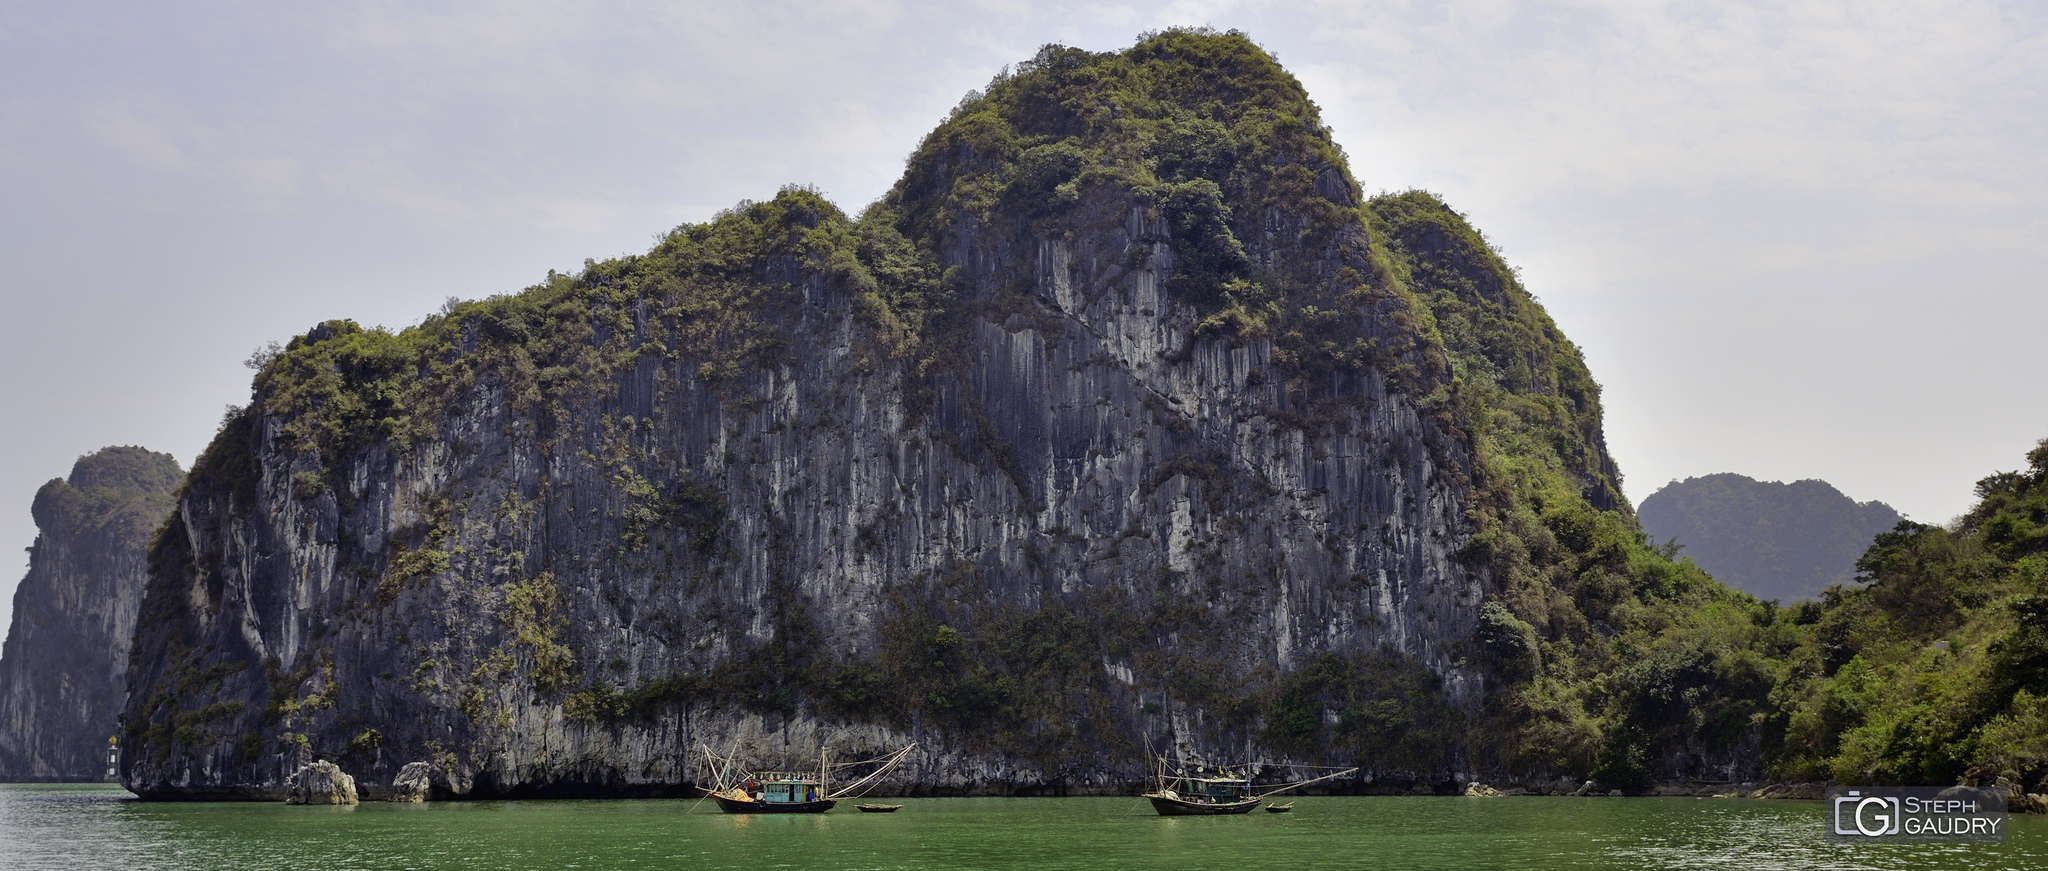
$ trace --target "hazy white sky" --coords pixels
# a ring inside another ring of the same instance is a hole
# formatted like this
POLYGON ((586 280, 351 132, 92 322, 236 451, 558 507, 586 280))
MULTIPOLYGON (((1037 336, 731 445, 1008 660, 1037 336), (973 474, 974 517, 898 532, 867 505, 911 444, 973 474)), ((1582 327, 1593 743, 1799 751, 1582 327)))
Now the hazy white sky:
MULTIPOLYGON (((1368 190, 1426 188, 1442 194, 1505 250, 1604 383, 1609 442, 1636 501, 1671 479, 1729 470, 1767 479, 1824 478, 1859 500, 1882 499, 1920 521, 1942 522, 1965 508, 1977 477, 2022 465, 2021 454, 2048 432, 2048 287, 2048 8, 2037 2, 1189 2, 1143 5, 986 2, 673 3, 125 2, 0 0, 0 458, 0 545, 19 555, 35 536, 28 507, 35 488, 103 444, 140 444, 192 462, 226 405, 247 401, 249 350, 333 317, 404 327, 452 296, 511 292, 585 259, 645 250, 662 231, 789 183, 815 183, 851 213, 882 194, 920 138, 969 90, 1047 42, 1114 51, 1149 29, 1201 23, 1248 32, 1305 82, 1368 190)), ((0 594, 10 595, 26 556, 0 561, 0 594)))

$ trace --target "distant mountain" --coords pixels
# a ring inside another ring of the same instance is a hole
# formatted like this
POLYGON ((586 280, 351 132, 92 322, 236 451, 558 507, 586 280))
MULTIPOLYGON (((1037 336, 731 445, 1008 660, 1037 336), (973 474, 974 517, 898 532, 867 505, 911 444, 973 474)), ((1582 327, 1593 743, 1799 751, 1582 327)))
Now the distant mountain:
POLYGON ((125 691, 124 676, 146 573, 146 545, 171 508, 183 472, 172 456, 134 447, 110 447, 78 459, 67 479, 53 479, 37 491, 31 510, 40 533, 30 552, 29 569, 15 593, 12 625, 0 650, 0 780, 53 781, 98 780, 105 775, 105 741, 115 733, 125 691))
POLYGON ((1723 582, 1760 597, 1784 601, 1815 598, 1827 585, 1851 581, 1857 559, 1871 545, 1874 535, 1892 528, 1902 519, 1892 507, 1877 501, 1858 503, 1822 480, 1802 480, 1789 483, 1759 481, 1732 472, 1674 481, 1644 500, 1638 511, 1642 528, 1653 537, 1680 542, 1684 554, 1723 582))

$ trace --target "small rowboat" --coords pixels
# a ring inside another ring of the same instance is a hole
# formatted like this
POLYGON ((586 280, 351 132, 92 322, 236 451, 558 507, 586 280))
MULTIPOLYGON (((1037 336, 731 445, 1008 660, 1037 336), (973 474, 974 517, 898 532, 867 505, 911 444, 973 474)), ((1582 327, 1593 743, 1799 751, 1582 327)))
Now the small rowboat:
POLYGON ((901 809, 904 805, 888 804, 861 804, 856 806, 858 810, 864 813, 887 813, 894 812, 901 809))
POLYGON ((1294 803, 1291 801, 1285 804, 1271 805, 1264 808, 1268 813, 1287 813, 1293 809, 1294 803))

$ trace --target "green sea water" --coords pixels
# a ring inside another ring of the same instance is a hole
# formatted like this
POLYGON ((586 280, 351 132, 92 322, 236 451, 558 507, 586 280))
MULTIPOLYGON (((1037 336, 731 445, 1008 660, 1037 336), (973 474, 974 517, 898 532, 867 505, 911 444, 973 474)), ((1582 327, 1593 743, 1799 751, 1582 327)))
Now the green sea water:
POLYGON ((1697 799, 1336 797, 1300 797, 1292 814, 1161 819, 1139 800, 1124 798, 907 799, 895 814, 861 814, 846 805, 824 815, 728 816, 684 800, 475 802, 408 805, 375 803, 339 808, 240 803, 176 804, 138 802, 116 787, 93 785, 0 785, 0 869, 514 869, 1175 869, 1316 869, 1320 868, 1481 869, 2048 869, 2048 819, 2015 815, 2011 837, 2002 845, 1834 845, 1823 841, 1820 803, 1697 799))

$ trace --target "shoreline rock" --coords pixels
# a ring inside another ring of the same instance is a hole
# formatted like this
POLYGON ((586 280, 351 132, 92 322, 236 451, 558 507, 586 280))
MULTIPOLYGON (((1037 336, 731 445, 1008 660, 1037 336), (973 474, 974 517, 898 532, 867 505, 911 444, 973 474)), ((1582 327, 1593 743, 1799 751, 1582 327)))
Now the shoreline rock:
POLYGON ((418 803, 426 801, 431 793, 432 783, 432 766, 426 762, 412 762, 403 766, 392 782, 391 791, 387 797, 387 801, 418 803))
POLYGON ((333 763, 321 760, 302 767, 286 780, 286 803, 294 805, 352 805, 360 803, 354 779, 333 763))

